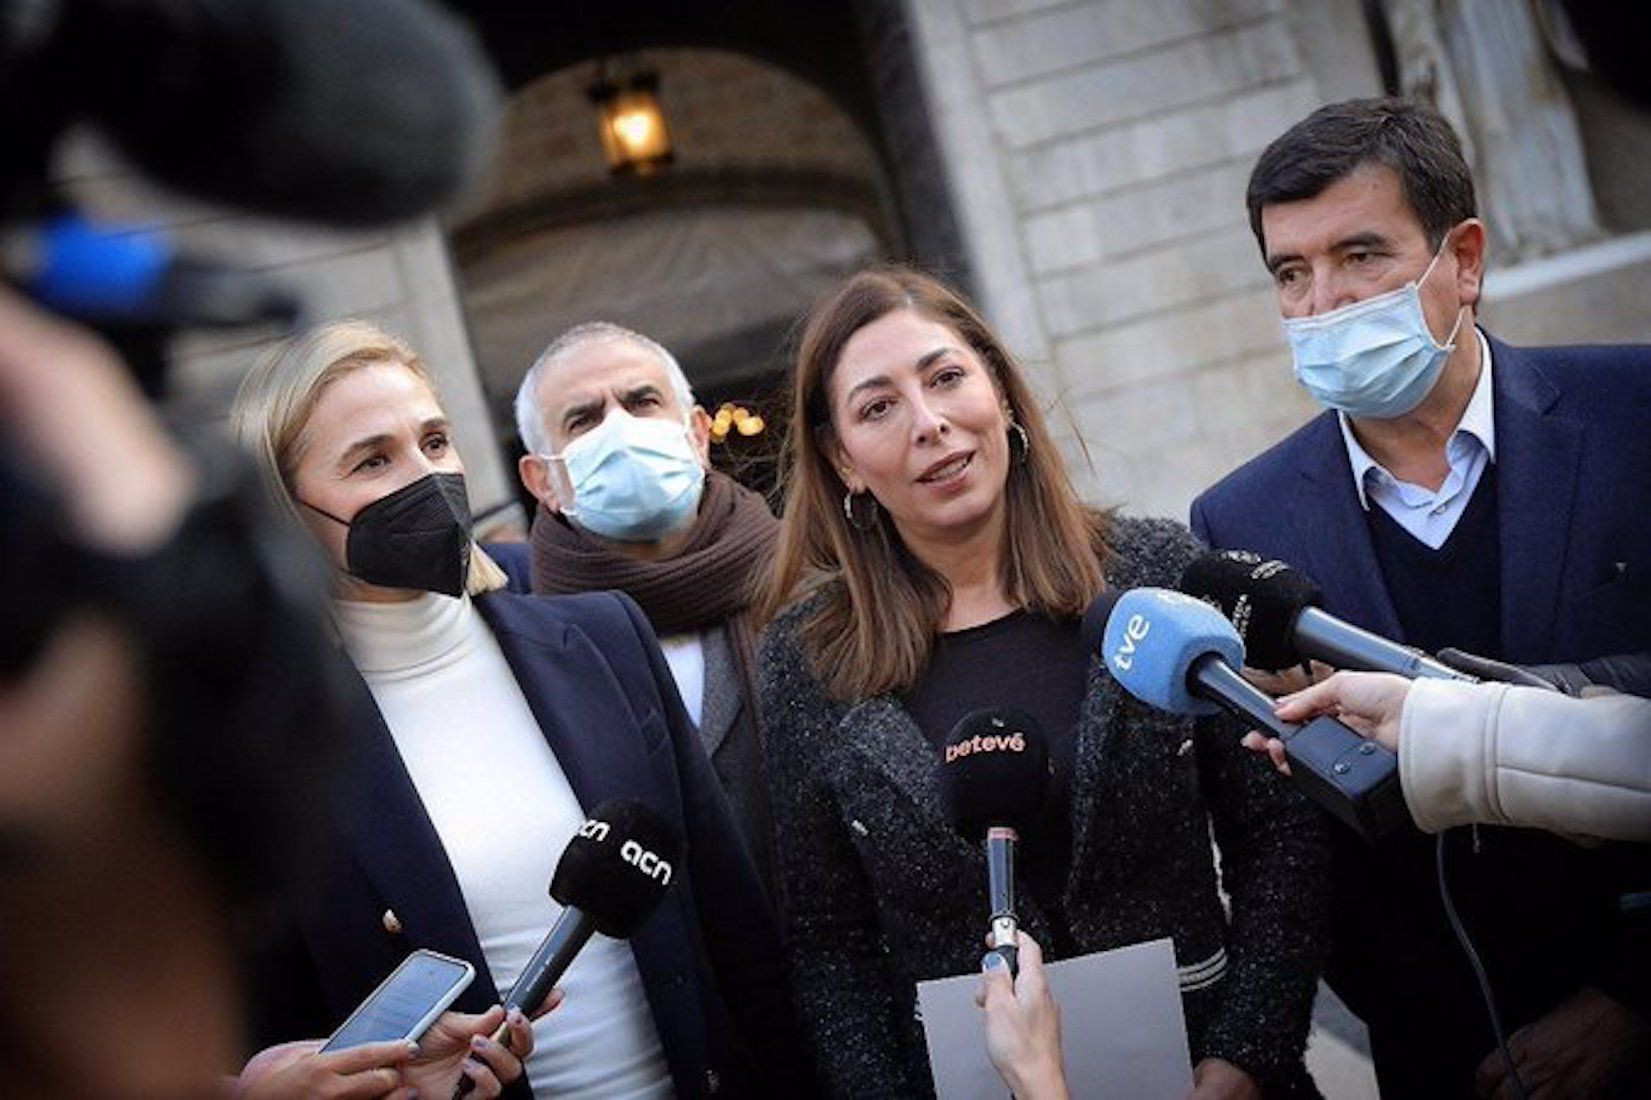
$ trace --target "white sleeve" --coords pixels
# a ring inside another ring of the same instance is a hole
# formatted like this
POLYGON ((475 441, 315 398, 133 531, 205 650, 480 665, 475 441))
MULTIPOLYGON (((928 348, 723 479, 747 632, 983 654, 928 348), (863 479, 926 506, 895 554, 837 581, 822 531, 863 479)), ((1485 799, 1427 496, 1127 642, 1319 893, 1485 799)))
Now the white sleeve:
POLYGON ((1473 822, 1537 827, 1558 833, 1631 841, 1651 841, 1651 700, 1625 694, 1579 699, 1528 687, 1417 680, 1410 691, 1402 714, 1399 752, 1401 785, 1413 818, 1427 832, 1473 822))

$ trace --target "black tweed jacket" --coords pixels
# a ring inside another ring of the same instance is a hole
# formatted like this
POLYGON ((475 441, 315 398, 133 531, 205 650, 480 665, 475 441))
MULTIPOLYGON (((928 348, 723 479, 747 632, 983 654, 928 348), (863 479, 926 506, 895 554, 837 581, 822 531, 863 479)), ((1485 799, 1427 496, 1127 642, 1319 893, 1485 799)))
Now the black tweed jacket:
MULTIPOLYGON (((1125 695, 1095 659, 1080 717, 1073 797, 1073 852, 1065 898, 1073 938, 1084 953, 1169 936, 1175 945, 1192 1057, 1223 1057, 1256 1076, 1270 1096, 1317 1095, 1301 1063, 1311 1006, 1326 943, 1326 840, 1319 815, 1262 760, 1237 745, 1243 729, 1224 719, 1193 721, 1153 710, 1125 695)), ((797 644, 796 625, 810 609, 806 602, 784 613, 765 636, 760 673, 788 953, 801 1020, 826 1092, 840 1097, 925 1097, 933 1091, 915 1006, 915 981, 975 971, 988 911, 984 855, 949 828, 939 803, 936 756, 908 713, 889 695, 845 705, 827 697, 797 644)), ((1172 586, 1200 546, 1184 528, 1169 521, 1118 519, 1107 581, 1114 587, 1172 586)), ((1047 944, 1047 927, 1035 904, 1023 896, 1018 903, 1024 929, 1047 944)), ((1066 1040, 1082 1035, 1082 1022, 1067 1020, 1066 1040)))

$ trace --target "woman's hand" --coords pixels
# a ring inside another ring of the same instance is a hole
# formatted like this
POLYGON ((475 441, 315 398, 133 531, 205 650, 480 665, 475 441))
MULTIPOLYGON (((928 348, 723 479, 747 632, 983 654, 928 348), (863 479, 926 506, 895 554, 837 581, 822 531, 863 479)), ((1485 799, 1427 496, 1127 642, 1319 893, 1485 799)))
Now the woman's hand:
MULTIPOLYGON (((525 1060, 534 1048, 534 1037, 529 1019, 518 1009, 510 1010, 505 1044, 494 1041, 491 1036, 506 1018, 504 1008, 496 1006, 479 1015, 451 1011, 443 1014, 419 1042, 419 1055, 408 1064, 403 1075, 421 1097, 443 1099, 451 1095, 462 1076, 474 1082, 473 1096, 488 1098, 500 1096, 503 1088, 523 1075, 525 1060)), ((561 991, 553 989, 539 1015, 552 1011, 561 1001, 561 991)))
POLYGON ((1067 1100, 1068 1093, 1062 1060, 1059 1007, 1048 990, 1039 944, 1024 933, 1017 933, 1019 975, 1011 979, 1007 963, 997 953, 988 953, 976 1002, 985 1012, 986 1045, 989 1058, 1019 1100, 1067 1100))
POLYGON ((1259 1086, 1251 1076, 1236 1065, 1219 1058, 1207 1058, 1198 1063, 1194 1071, 1194 1086, 1189 1095, 1189 1100, 1261 1100, 1262 1093, 1259 1086))
POLYGON ((414 1055, 415 1043, 397 1041, 369 1044, 335 1052, 319 1053, 323 1040, 308 1040, 271 1047, 254 1056, 243 1069, 232 1089, 234 1100, 304 1100, 311 1097, 326 1100, 400 1100, 415 1095, 404 1083, 402 1069, 414 1055))
MULTIPOLYGON (((524 1073, 524 1062, 535 1046, 531 1023, 520 1010, 511 1010, 506 1037, 507 1046, 490 1038, 506 1018, 504 1008, 496 1006, 480 1015, 449 1011, 440 1016, 418 1043, 395 1041, 370 1044, 322 1054, 323 1040, 308 1040, 277 1045, 261 1052, 247 1063, 231 1089, 235 1100, 295 1100, 314 1097, 336 1100, 449 1096, 462 1077, 474 1081, 474 1096, 493 1098, 524 1073)), ((534 1017, 545 1016, 561 1004, 563 993, 558 987, 547 996, 534 1017)))
MULTIPOLYGON (((1393 751, 1398 751, 1400 720, 1412 681, 1392 674, 1341 671, 1320 682, 1278 700, 1274 707, 1277 717, 1297 724, 1326 713, 1334 717, 1362 736, 1373 739, 1393 751)), ((1281 773, 1290 774, 1282 741, 1252 730, 1241 740, 1245 748, 1266 753, 1281 773)))

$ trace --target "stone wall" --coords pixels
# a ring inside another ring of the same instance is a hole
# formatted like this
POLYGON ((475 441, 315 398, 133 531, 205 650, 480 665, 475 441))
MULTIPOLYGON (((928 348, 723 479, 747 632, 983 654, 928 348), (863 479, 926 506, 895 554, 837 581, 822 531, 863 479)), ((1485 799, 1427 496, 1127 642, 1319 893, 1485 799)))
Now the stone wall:
MULTIPOLYGON (((1354 0, 907 0, 912 31, 982 305, 1071 428, 1060 442, 1087 497, 1132 511, 1184 518, 1195 493, 1317 411, 1293 381, 1272 292, 1247 223, 1242 194, 1254 159, 1269 141, 1321 103, 1382 91, 1367 27, 1354 0)), ((1651 237, 1622 235, 1510 271, 1492 258, 1484 317, 1513 339, 1544 343, 1651 338, 1651 237)), ((1639 228, 1642 166, 1613 166, 1605 196, 1618 235, 1639 228)), ((1636 142, 1651 141, 1651 122, 1584 106, 1583 124, 1595 159, 1629 127, 1636 142)))
POLYGON ((1313 409, 1290 379, 1270 286, 1248 226, 1241 196, 1259 149, 1324 98, 1284 0, 1169 0, 1149 5, 1120 0, 912 0, 911 7, 962 220, 987 311, 1021 355, 1046 396, 1069 415, 1062 446, 1087 497, 1136 512, 1184 517, 1192 496, 1216 477, 1298 425, 1313 409))

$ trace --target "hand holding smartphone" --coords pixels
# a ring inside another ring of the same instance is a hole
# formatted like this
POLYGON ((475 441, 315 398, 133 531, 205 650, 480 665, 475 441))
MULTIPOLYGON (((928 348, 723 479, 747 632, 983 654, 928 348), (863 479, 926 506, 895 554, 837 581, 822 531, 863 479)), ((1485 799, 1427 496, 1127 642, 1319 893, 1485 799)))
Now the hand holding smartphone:
POLYGON ((417 1041, 475 978, 475 969, 469 962, 420 948, 408 956, 351 1014, 322 1047, 323 1053, 384 1041, 417 1041))

